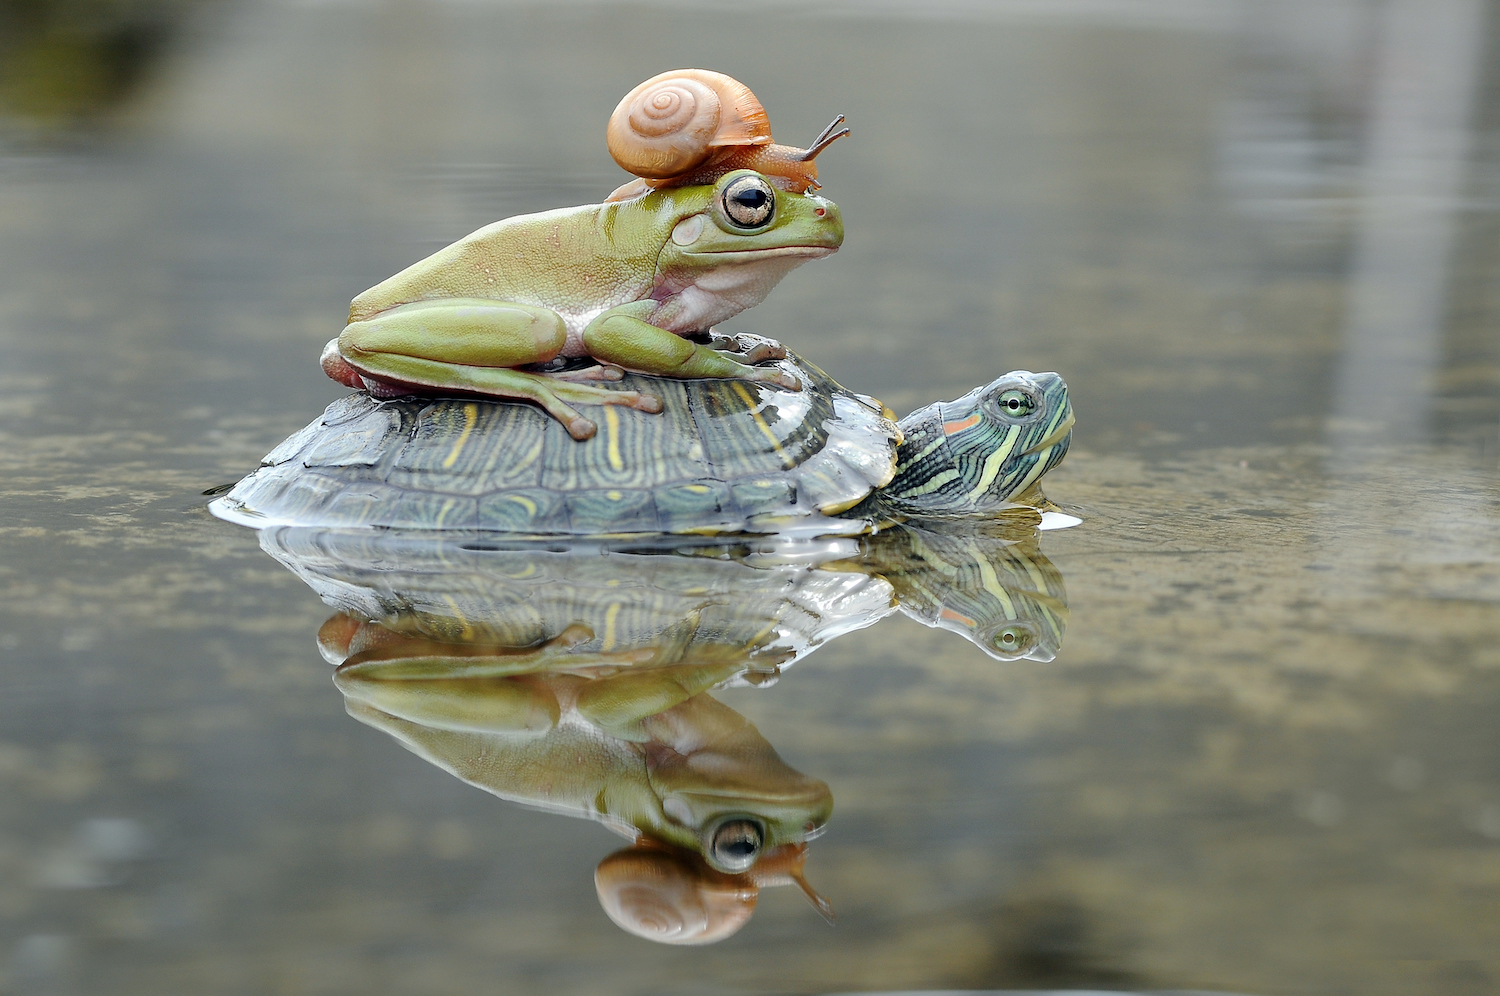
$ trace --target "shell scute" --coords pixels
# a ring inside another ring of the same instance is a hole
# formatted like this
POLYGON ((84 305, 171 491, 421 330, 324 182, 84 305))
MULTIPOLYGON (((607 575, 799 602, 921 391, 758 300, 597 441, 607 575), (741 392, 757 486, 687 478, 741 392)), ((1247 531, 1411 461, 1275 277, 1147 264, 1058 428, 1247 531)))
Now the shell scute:
MULTIPOLYGON (((693 415, 703 430, 701 437, 714 476, 721 479, 781 473, 795 467, 822 448, 827 437, 825 422, 834 412, 822 384, 808 383, 803 392, 788 392, 763 383, 727 382, 724 390, 695 392, 692 399, 693 415)), ((794 371, 805 377, 807 371, 794 371)))
POLYGON ((649 491, 637 490, 606 489, 582 491, 565 495, 564 499, 573 531, 580 534, 654 531, 658 528, 654 495, 649 491))
POLYGON ((720 513, 731 510, 734 506, 729 486, 723 482, 710 479, 705 479, 676 486, 659 488, 653 493, 658 516, 665 525, 680 522, 701 522, 720 513))
POLYGON ((353 522, 368 521, 374 518, 383 517, 386 509, 394 508, 407 492, 404 488, 372 482, 363 485, 347 487, 335 494, 328 503, 324 511, 330 519, 353 522))
POLYGON ((478 527, 483 530, 522 533, 542 532, 563 514, 563 497, 560 493, 540 488, 498 492, 478 500, 478 527))
POLYGON ((386 514, 389 527, 400 528, 474 529, 478 527, 477 499, 446 494, 403 492, 401 497, 391 506, 386 514))
POLYGON ((526 409, 546 430, 528 428, 526 437, 545 434, 540 485, 562 492, 606 486, 647 490, 665 483, 715 476, 700 452, 698 428, 689 409, 689 394, 684 382, 654 382, 650 390, 663 399, 664 411, 654 415, 623 406, 600 406, 591 417, 599 427, 595 437, 580 443, 569 436, 560 424, 535 409, 526 409))
POLYGON ((441 491, 478 496, 502 487, 519 488, 539 486, 541 476, 540 455, 542 442, 540 437, 518 448, 517 440, 529 439, 539 420, 536 411, 519 405, 497 405, 476 401, 440 401, 425 405, 418 414, 409 440, 399 451, 385 480, 397 487, 441 491))
POLYGON ((303 453, 302 464, 309 469, 360 466, 372 466, 382 461, 389 452, 388 440, 403 437, 402 419, 398 413, 388 406, 381 406, 362 413, 354 419, 331 426, 303 453))
POLYGON ((748 516, 779 509, 783 506, 796 504, 797 498, 797 488, 793 482, 784 478, 769 478, 744 482, 733 485, 732 492, 735 503, 739 510, 748 516))

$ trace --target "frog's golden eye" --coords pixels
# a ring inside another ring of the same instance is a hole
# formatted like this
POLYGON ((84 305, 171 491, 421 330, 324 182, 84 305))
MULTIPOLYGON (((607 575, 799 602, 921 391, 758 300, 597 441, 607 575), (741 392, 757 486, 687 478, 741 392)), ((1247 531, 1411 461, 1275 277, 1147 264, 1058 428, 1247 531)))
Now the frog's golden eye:
POLYGON ((721 194, 721 205, 726 219, 737 228, 745 230, 760 229, 771 222, 775 207, 775 192, 761 176, 752 174, 739 177, 726 185, 721 194))
POLYGON ((710 865, 721 871, 739 873, 753 866, 759 857, 765 842, 765 830, 759 820, 746 816, 736 816, 720 821, 709 832, 704 855, 710 865))

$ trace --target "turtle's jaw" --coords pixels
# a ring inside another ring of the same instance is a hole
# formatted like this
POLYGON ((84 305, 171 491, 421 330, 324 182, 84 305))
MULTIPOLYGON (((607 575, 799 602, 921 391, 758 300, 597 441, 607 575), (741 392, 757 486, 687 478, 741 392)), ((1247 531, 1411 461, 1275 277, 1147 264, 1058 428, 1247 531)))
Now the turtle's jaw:
MULTIPOLYGON (((1064 454, 1070 442, 1071 432, 1075 422, 1074 414, 1069 410, 1065 419, 1050 433, 1020 455, 1024 456, 1038 453, 1051 447, 1061 445, 1064 454)), ((1061 460, 1061 455, 1057 458, 1061 460)))

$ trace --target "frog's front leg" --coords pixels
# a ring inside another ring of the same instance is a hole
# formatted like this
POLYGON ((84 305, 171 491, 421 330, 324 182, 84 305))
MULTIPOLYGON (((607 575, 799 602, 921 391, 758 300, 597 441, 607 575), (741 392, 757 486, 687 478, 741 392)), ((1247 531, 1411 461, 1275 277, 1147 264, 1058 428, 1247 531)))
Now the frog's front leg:
POLYGON ((584 346, 595 359, 644 373, 680 378, 739 379, 773 383, 788 390, 801 390, 801 383, 794 375, 775 367, 761 368, 750 366, 707 346, 695 343, 649 323, 646 319, 656 309, 655 301, 640 301, 614 308, 593 320, 584 330, 584 346))
POLYGON ((786 349, 778 340, 750 333, 723 334, 714 329, 710 329, 708 345, 712 348, 733 353, 748 364, 754 365, 770 360, 786 359, 786 349))
POLYGON ((546 308, 484 299, 454 298, 403 305, 348 325, 336 342, 336 349, 324 351, 324 369, 336 379, 349 384, 342 368, 402 387, 463 392, 534 401, 563 423, 573 438, 588 439, 597 427, 568 404, 622 404, 653 413, 661 411, 661 399, 640 392, 608 390, 512 368, 553 360, 566 343, 566 328, 560 315, 546 308))

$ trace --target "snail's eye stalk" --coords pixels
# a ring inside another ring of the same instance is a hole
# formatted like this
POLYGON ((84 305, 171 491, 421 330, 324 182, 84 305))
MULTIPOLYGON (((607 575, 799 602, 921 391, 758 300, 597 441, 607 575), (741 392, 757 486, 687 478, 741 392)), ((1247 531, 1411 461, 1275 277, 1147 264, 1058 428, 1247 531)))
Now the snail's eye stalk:
POLYGON ((850 129, 846 127, 835 131, 845 120, 845 115, 839 114, 819 135, 812 144, 803 154, 800 161, 806 162, 811 161, 834 141, 850 134, 850 129))

